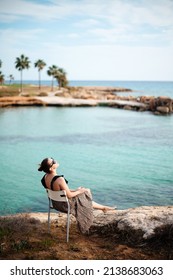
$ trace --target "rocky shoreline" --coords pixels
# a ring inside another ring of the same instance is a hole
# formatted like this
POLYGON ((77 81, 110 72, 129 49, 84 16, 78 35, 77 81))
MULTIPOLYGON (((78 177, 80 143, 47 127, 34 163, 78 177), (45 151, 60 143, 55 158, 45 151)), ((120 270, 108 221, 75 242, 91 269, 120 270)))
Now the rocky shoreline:
POLYGON ((113 260, 169 260, 173 260, 173 206, 143 206, 141 207, 133 208, 104 213, 98 210, 94 212, 94 221, 89 233, 84 235, 79 232, 75 218, 71 216, 70 229, 70 239, 68 243, 66 241, 66 214, 59 213, 55 211, 51 213, 51 229, 50 233, 48 232, 47 213, 22 213, 14 215, 0 216, 0 228, 1 232, 0 241, 0 259, 37 259, 76 260, 88 259, 92 260, 96 259, 113 260))
POLYGON ((22 96, 6 97, 0 97, 0 107, 17 106, 64 106, 73 107, 78 106, 82 107, 91 106, 107 106, 113 108, 129 110, 137 111, 141 112, 148 111, 153 113, 156 115, 169 115, 173 113, 173 99, 164 96, 160 97, 146 96, 135 97, 131 95, 125 96, 119 94, 124 93, 132 93, 132 90, 128 89, 108 87, 71 87, 59 89, 54 92, 43 92, 38 95, 32 97, 28 97, 26 92, 22 96))
MULTIPOLYGON (((109 236, 123 235, 125 239, 128 235, 128 240, 134 240, 139 243, 139 242, 157 238, 162 235, 168 234, 171 239, 173 238, 173 206, 140 206, 142 207, 131 208, 123 210, 109 211, 106 214, 99 210, 94 210, 94 220, 89 232, 89 235, 96 233, 100 235, 109 236)), ((27 213, 28 217, 39 221, 40 222, 47 222, 48 213, 43 213, 38 212, 36 213, 27 213)), ((60 224, 66 224, 66 214, 56 212, 51 213, 51 220, 55 222, 55 221, 59 221, 60 224)), ((26 215, 26 213, 19 214, 3 216, 0 217, 5 219, 11 217, 21 217, 26 215)), ((71 224, 76 223, 75 217, 71 216, 71 224)))

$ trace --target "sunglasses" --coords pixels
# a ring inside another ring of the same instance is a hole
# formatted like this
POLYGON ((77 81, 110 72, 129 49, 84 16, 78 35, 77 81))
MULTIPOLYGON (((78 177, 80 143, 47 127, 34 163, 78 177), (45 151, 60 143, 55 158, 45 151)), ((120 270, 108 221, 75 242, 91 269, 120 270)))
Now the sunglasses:
POLYGON ((55 161, 52 157, 51 160, 52 158, 52 164, 51 162, 50 168, 56 163, 56 159, 55 161))

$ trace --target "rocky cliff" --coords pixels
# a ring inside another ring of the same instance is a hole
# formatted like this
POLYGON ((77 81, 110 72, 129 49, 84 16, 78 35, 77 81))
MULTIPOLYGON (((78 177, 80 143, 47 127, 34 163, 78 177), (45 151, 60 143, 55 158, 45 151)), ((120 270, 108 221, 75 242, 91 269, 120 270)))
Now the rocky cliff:
MULTIPOLYGON (((135 208, 131 208, 124 210, 109 211, 105 214, 101 211, 94 211, 94 222, 90 229, 90 235, 96 233, 100 235, 108 236, 116 238, 120 236, 125 240, 132 241, 138 243, 149 240, 155 238, 159 238, 165 235, 166 236, 173 240, 173 206, 142 206, 135 208)), ((47 221, 47 213, 30 213, 29 216, 42 222, 47 221)), ((64 223, 66 220, 66 214, 62 214, 52 213, 50 219, 55 221, 59 219, 59 223, 64 223)), ((71 216, 71 223, 75 223, 75 219, 71 216)))

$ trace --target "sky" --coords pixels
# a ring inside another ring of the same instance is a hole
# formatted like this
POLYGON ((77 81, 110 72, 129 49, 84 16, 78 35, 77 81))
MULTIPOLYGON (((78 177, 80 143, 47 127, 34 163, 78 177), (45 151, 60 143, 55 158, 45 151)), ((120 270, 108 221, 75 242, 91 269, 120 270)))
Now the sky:
POLYGON ((1 70, 6 78, 12 74, 16 80, 20 80, 20 73, 15 67, 15 62, 16 58, 23 54, 28 57, 31 62, 31 66, 28 70, 24 70, 23 79, 38 80, 38 70, 34 67, 34 63, 39 59, 43 59, 47 65, 42 71, 42 80, 48 80, 51 78, 47 74, 48 67, 55 65, 64 69, 67 73, 68 80, 113 80, 136 81, 140 80, 165 81, 173 81, 173 0, 58 0, 0 0, 0 59, 2 62, 1 70))

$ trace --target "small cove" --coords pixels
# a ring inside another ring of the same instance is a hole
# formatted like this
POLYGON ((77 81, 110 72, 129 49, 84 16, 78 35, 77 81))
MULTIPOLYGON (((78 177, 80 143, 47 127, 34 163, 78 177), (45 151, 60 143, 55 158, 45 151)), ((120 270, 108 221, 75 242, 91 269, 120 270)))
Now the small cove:
POLYGON ((94 201, 111 205, 117 205, 119 209, 148 205, 170 205, 173 201, 173 176, 172 167, 173 157, 172 152, 173 140, 173 116, 161 116, 157 117, 149 113, 144 113, 99 107, 95 108, 66 108, 48 107, 40 108, 34 107, 28 108, 23 107, 19 108, 5 108, 0 110, 0 153, 1 157, 0 184, 0 215, 21 212, 47 211, 47 200, 45 191, 39 182, 43 174, 37 171, 38 163, 45 157, 52 156, 60 162, 59 173, 66 176, 72 189, 82 185, 92 189, 94 201))

